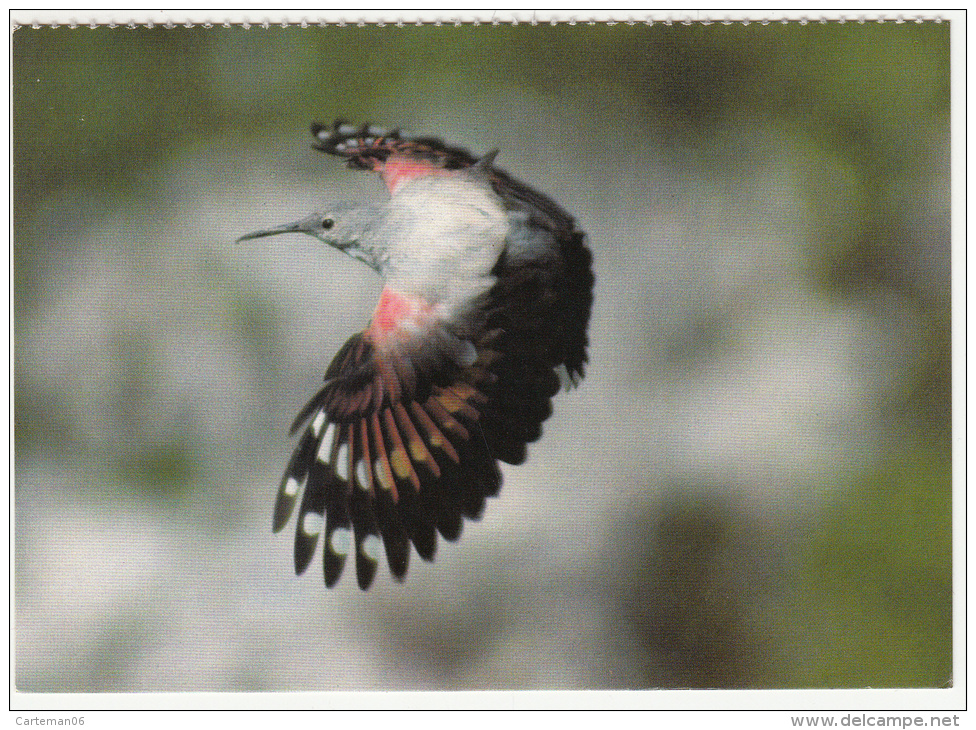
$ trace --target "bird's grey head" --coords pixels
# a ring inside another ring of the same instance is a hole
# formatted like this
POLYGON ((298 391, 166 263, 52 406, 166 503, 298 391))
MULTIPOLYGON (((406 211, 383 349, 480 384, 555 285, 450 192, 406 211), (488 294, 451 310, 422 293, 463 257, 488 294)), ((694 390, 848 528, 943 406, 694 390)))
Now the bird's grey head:
POLYGON ((237 242, 289 233, 301 233, 312 236, 360 260, 375 269, 377 265, 368 234, 370 223, 375 217, 375 213, 370 206, 341 204, 314 213, 294 222, 266 229, 257 230, 240 237, 237 242))

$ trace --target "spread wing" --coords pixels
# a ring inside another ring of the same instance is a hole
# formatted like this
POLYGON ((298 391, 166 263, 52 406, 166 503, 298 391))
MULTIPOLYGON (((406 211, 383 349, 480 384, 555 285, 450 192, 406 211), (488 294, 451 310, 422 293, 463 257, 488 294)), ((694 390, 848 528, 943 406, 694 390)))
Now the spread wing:
POLYGON ((359 586, 366 590, 373 580, 383 546, 392 573, 399 581, 407 571, 411 543, 424 560, 433 560, 438 535, 451 542, 460 536, 463 519, 479 519, 487 497, 497 494, 502 481, 496 460, 519 464, 526 456, 526 444, 541 436, 541 424, 551 413, 550 398, 558 391, 559 381, 550 364, 511 352, 518 343, 515 334, 492 329, 473 343, 463 343, 442 332, 439 347, 384 353, 371 342, 369 331, 353 336, 336 356, 327 372, 325 385, 296 418, 292 431, 305 430, 282 479, 274 512, 274 530, 284 528, 302 492, 295 541, 295 571, 302 574, 311 560, 322 533, 325 583, 334 586, 349 555, 354 555, 359 586))

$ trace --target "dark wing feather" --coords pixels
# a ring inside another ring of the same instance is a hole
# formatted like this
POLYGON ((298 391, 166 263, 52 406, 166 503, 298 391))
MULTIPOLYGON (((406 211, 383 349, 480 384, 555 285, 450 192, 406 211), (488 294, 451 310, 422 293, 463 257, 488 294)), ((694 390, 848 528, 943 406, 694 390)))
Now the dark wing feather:
POLYGON ((449 358, 414 353, 379 355, 366 334, 358 334, 344 346, 329 369, 326 384, 303 411, 295 426, 305 429, 281 483, 274 518, 275 530, 284 526, 296 502, 298 489, 304 481, 295 540, 295 568, 300 573, 307 569, 318 540, 320 526, 324 515, 324 571, 329 586, 338 579, 348 553, 354 553, 359 586, 367 589, 375 576, 378 551, 384 548, 391 571, 397 579, 405 576, 411 542, 422 559, 433 560, 438 532, 449 541, 459 537, 463 517, 478 518, 486 497, 498 492, 502 477, 479 424, 485 396, 477 389, 492 378, 478 362, 464 368, 449 358), (394 367, 389 361, 395 357, 411 358, 410 367, 394 367), (411 385, 397 378, 403 372, 413 373, 411 385))
MULTIPOLYGON (((525 457, 527 443, 539 438, 542 423, 551 413, 550 399, 560 387, 551 358, 536 339, 512 325, 508 330, 489 330, 474 344, 476 357, 472 365, 459 365, 449 357, 420 352, 380 355, 366 333, 355 335, 339 353, 324 386, 305 409, 297 425, 304 430, 283 478, 275 508, 274 527, 281 530, 296 503, 298 489, 304 484, 295 539, 295 570, 301 574, 310 562, 324 514, 324 568, 327 585, 334 585, 349 554, 354 554, 359 586, 366 589, 374 578, 379 550, 384 549, 392 574, 401 580, 407 571, 411 543, 423 560, 433 560, 439 535, 450 542, 460 537, 464 519, 479 520, 487 499, 497 494, 502 483, 498 460, 519 464, 525 457), (392 367, 389 357, 410 358, 410 368, 392 367), (407 370, 415 374, 410 387, 396 377, 407 370)), ((449 334, 434 340, 449 341, 449 334)))

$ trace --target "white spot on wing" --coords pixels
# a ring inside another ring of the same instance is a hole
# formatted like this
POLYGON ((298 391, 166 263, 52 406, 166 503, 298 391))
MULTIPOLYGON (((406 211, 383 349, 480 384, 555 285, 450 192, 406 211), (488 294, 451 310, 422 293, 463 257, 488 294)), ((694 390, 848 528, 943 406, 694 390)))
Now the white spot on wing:
POLYGON ((288 496, 292 496, 296 495, 299 487, 299 482, 292 477, 289 477, 286 481, 284 487, 284 494, 288 496))
POLYGON ((338 555, 347 555, 350 551, 352 540, 352 536, 351 531, 347 528, 338 528, 331 533, 330 542, 331 551, 338 555))
POLYGON ((461 340, 461 349, 459 355, 461 364, 465 366, 471 366, 477 359, 478 355, 475 346, 468 340, 461 340))
POLYGON ((317 460, 325 464, 329 463, 330 458, 335 436, 336 427, 335 423, 330 422, 326 430, 324 437, 320 443, 317 455, 317 460))
POLYGON ((302 525, 302 530, 306 535, 310 537, 318 535, 322 528, 323 521, 322 516, 314 512, 309 512, 304 515, 302 525))
POLYGON ((349 478, 348 469, 348 444, 343 443, 339 448, 337 454, 335 467, 335 471, 338 477, 347 482, 349 478))
POLYGON ((365 536, 361 548, 362 553, 370 560, 374 562, 378 561, 380 554, 380 550, 381 544, 380 539, 376 536, 372 534, 365 536))
POLYGON ((382 487, 387 490, 391 490, 393 486, 392 484, 388 483, 386 471, 381 468, 379 458, 374 461, 374 473, 381 486, 382 487))
POLYGON ((355 474, 358 485, 364 490, 368 489, 369 484, 367 471, 367 467, 364 460, 360 459, 356 465, 355 474))
POLYGON ((325 415, 324 411, 320 409, 312 422, 311 426, 314 437, 318 437, 322 426, 325 420, 325 415))

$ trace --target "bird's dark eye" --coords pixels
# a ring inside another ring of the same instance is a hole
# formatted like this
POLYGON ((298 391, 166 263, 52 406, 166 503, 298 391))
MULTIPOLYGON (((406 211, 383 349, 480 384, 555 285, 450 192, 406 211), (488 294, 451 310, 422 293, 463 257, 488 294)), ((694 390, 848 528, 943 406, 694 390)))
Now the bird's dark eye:
POLYGON ((335 223, 334 219, 328 218, 323 218, 321 225, 324 230, 328 230, 334 227, 335 223))

